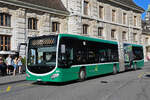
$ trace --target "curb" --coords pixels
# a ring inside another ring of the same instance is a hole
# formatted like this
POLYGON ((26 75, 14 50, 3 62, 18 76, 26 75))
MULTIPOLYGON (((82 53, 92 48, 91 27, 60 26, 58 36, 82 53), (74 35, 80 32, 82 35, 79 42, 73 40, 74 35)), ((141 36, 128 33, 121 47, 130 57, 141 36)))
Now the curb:
POLYGON ((21 74, 23 75, 10 76, 8 76, 0 77, 0 85, 13 84, 14 83, 26 81, 26 79, 25 74, 21 74))

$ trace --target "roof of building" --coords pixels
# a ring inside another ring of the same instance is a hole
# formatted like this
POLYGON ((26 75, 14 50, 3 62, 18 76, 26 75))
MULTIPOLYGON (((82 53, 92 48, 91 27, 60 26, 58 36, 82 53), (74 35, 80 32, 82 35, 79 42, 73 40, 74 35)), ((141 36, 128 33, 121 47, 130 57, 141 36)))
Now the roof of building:
POLYGON ((65 11, 67 11, 63 4, 62 4, 61 0, 17 0, 20 1, 33 4, 41 6, 55 9, 65 11))
POLYGON ((131 8, 137 10, 141 12, 144 12, 145 10, 139 6, 132 0, 109 0, 112 1, 118 2, 131 8))
MULTIPOLYGON (((47 10, 54 12, 57 12, 68 15, 69 13, 65 7, 64 6, 61 0, 0 0, 1 1, 6 2, 10 2, 16 4, 22 5, 33 8, 37 8, 47 10)), ((127 7, 135 10, 140 12, 144 12, 144 9, 135 4, 133 0, 106 0, 108 1, 115 2, 119 4, 119 5, 123 5, 127 7)), ((101 1, 103 0, 98 0, 101 1)))
POLYGON ((28 8, 28 7, 31 8, 36 8, 38 11, 38 9, 42 9, 43 11, 43 9, 51 12, 57 12, 57 15, 59 13, 63 14, 68 15, 69 13, 65 7, 64 6, 61 0, 0 0, 1 1, 5 2, 6 4, 7 2, 10 3, 21 6, 22 5, 28 8))

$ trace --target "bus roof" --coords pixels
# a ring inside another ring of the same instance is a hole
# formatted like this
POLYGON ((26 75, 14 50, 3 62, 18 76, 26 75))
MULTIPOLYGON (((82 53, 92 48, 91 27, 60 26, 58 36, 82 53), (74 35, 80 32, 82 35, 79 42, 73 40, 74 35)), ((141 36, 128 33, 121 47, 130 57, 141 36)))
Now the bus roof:
POLYGON ((97 38, 84 36, 71 34, 59 34, 60 37, 71 37, 83 40, 93 41, 98 42, 100 42, 112 44, 116 44, 117 46, 118 43, 114 41, 106 40, 101 39, 97 38))

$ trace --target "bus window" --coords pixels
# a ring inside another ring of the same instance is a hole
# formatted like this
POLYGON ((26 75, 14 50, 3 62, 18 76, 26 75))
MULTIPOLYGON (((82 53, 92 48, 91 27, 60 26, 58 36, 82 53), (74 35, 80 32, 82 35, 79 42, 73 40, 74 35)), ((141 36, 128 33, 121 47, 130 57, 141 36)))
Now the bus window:
POLYGON ((38 60, 38 64, 44 64, 51 65, 55 65, 56 63, 56 48, 54 47, 41 47, 43 48, 38 48, 37 51, 38 60))
POLYGON ((99 51, 99 61, 100 63, 108 61, 107 60, 106 56, 107 58, 106 51, 104 50, 105 49, 99 51))
POLYGON ((118 52, 117 50, 113 50, 111 53, 111 57, 112 61, 119 61, 118 52))
POLYGON ((38 64, 42 63, 43 61, 43 52, 38 52, 38 64))
POLYGON ((97 60, 98 56, 98 53, 97 55, 96 50, 88 50, 88 63, 91 63, 89 64, 94 63, 98 63, 98 58, 97 60))
POLYGON ((133 47, 134 60, 142 60, 143 58, 143 51, 142 47, 133 47))
POLYGON ((76 63, 79 64, 83 64, 87 63, 87 60, 86 51, 82 50, 84 49, 80 49, 76 51, 76 55, 74 56, 76 56, 75 60, 76 58, 76 63))
POLYGON ((27 64, 31 65, 36 64, 36 49, 30 49, 29 52, 30 55, 28 61, 30 59, 29 63, 27 64))

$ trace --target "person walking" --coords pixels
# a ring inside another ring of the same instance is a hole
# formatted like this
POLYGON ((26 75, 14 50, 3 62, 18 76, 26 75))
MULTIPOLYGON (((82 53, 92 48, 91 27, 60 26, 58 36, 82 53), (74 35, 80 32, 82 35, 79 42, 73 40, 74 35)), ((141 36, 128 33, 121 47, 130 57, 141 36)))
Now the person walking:
POLYGON ((14 71, 13 72, 13 76, 17 75, 16 74, 17 65, 18 65, 17 57, 15 57, 15 59, 13 61, 14 71))
POLYGON ((11 55, 8 55, 8 57, 6 59, 7 70, 7 74, 10 75, 10 73, 12 66, 12 60, 11 55))
POLYGON ((21 62, 22 58, 23 57, 19 56, 18 61, 19 73, 20 74, 21 74, 22 64, 22 60, 21 62))

